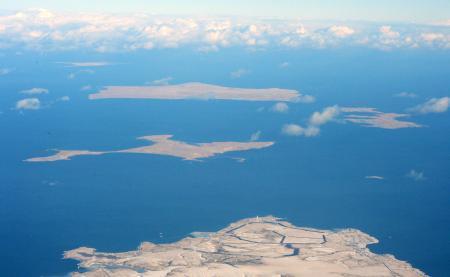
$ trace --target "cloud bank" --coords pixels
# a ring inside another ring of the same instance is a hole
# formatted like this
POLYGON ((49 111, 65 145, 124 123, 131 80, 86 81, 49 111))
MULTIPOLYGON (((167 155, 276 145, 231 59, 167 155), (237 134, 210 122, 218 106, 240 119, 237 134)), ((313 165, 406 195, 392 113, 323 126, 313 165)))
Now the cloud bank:
POLYGON ((449 107, 450 103, 450 97, 443 97, 441 98, 433 98, 422 104, 417 106, 410 109, 410 111, 415 112, 422 113, 420 114, 437 113, 442 113, 447 111, 449 107))
POLYGON ((299 136, 312 137, 316 136, 320 134, 320 126, 325 124, 333 120, 338 116, 340 112, 340 108, 336 105, 334 106, 326 107, 321 111, 317 111, 312 114, 309 119, 307 127, 303 127, 299 125, 295 124, 287 124, 282 127, 282 133, 286 135, 293 136, 299 136))
POLYGON ((27 99, 23 99, 16 102, 16 106, 15 106, 17 110, 37 110, 41 108, 41 103, 39 99, 35 98, 25 98, 27 99))
POLYGON ((312 137, 316 136, 320 133, 320 129, 318 127, 314 126, 303 127, 299 125, 295 124, 285 124, 282 128, 282 133, 289 136, 299 136, 312 137))
MULTIPOLYGON (((29 9, 0 16, 0 48, 21 48, 41 51, 72 50, 83 48, 100 52, 108 52, 146 50, 161 48, 173 48, 189 46, 201 51, 217 51, 225 47, 242 46, 257 49, 271 47, 300 48, 329 48, 354 46, 383 49, 410 48, 450 48, 450 30, 440 25, 426 25, 400 24, 392 26, 373 23, 349 22, 344 25, 325 22, 255 18, 231 17, 191 17, 159 16, 145 13, 125 14, 90 13, 58 13, 42 9, 29 9)), ((68 66, 105 66, 104 62, 69 63, 68 66)))
POLYGON ((339 108, 336 104, 335 106, 327 107, 321 112, 314 112, 309 121, 310 125, 319 126, 324 124, 336 118, 339 114, 339 108))
POLYGON ((289 107, 286 103, 282 102, 279 102, 275 104, 271 107, 271 111, 281 113, 287 113, 289 111, 289 107))

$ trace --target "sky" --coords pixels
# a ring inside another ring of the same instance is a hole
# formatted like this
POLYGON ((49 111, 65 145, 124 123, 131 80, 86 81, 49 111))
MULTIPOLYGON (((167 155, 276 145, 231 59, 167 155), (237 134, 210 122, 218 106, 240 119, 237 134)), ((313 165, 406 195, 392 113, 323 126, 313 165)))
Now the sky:
POLYGON ((446 0, 336 0, 217 0, 198 0, 194 1, 170 0, 130 0, 126 1, 116 0, 103 0, 89 1, 85 0, 73 1, 47 0, 32 0, 10 1, 0 0, 1 10, 17 10, 31 8, 44 8, 57 11, 90 11, 113 12, 153 12, 159 14, 185 14, 267 16, 308 19, 341 20, 395 21, 419 22, 430 22, 450 20, 450 1, 446 0))

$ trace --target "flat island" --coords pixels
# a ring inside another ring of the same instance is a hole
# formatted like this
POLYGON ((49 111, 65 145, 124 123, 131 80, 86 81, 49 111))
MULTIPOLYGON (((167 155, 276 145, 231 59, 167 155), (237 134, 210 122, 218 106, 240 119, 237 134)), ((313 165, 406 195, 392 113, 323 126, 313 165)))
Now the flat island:
POLYGON ((366 245, 377 243, 376 239, 358 230, 348 229, 333 231, 297 227, 278 218, 270 216, 266 217, 245 219, 234 223, 215 233, 193 233, 188 237, 174 243, 166 244, 155 244, 148 242, 143 242, 136 251, 117 253, 97 252, 95 248, 82 247, 64 252, 64 258, 78 260, 82 273, 74 272, 72 276, 98 277, 103 276, 291 276, 427 276, 422 272, 414 268, 406 262, 400 261, 391 255, 380 255, 370 252, 366 245))
POLYGON ((424 127, 416 123, 402 120, 398 120, 409 116, 408 114, 388 113, 380 112, 374 108, 364 107, 342 107, 339 111, 346 113, 351 113, 346 115, 344 120, 352 123, 359 124, 365 127, 389 129, 413 128, 417 128, 424 127))
POLYGON ((124 99, 163 99, 167 100, 196 99, 209 99, 230 100, 253 101, 273 101, 296 102, 312 102, 314 98, 308 95, 301 95, 298 91, 285 89, 275 88, 258 89, 252 88, 236 88, 207 84, 196 82, 174 85, 150 86, 107 86, 98 92, 89 95, 89 99, 111 99, 115 98, 124 99))
POLYGON ((190 144, 180 141, 172 140, 172 135, 154 135, 152 136, 146 136, 137 138, 148 141, 153 142, 153 144, 145 146, 115 151, 100 151, 78 150, 54 150, 58 152, 52 155, 44 157, 39 157, 26 159, 27 162, 49 162, 63 160, 68 160, 72 157, 86 155, 100 155, 110 153, 132 153, 165 155, 177 157, 187 160, 196 160, 210 157, 227 152, 238 151, 242 151, 265 148, 273 145, 275 142, 218 142, 190 144))

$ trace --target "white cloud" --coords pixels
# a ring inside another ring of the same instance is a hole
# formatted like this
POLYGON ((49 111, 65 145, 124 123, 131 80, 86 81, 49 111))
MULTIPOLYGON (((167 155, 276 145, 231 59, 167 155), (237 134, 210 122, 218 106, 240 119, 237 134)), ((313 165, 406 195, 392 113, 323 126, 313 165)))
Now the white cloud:
POLYGON ((369 37, 367 43, 372 43, 375 48, 379 48, 383 50, 390 50, 394 48, 407 47, 415 48, 417 46, 417 42, 412 39, 407 33, 403 35, 398 31, 394 30, 392 26, 385 25, 378 28, 379 33, 373 36, 371 41, 369 37))
POLYGON ((232 158, 237 161, 235 162, 242 163, 243 163, 247 160, 245 158, 239 157, 237 158, 232 158))
POLYGON ((400 33, 393 30, 391 26, 382 26, 381 28, 380 26, 379 32, 384 36, 390 38, 396 38, 400 36, 400 33))
POLYGON ((301 24, 300 23, 300 27, 299 25, 295 30, 294 33, 298 35, 303 35, 307 34, 307 31, 305 27, 301 24))
POLYGON ((294 136, 298 136, 313 137, 319 135, 320 131, 320 126, 325 124, 335 119, 339 114, 339 108, 336 104, 335 106, 326 107, 320 112, 314 112, 309 119, 307 127, 303 127, 299 125, 295 124, 287 124, 282 127, 282 133, 287 135, 294 136))
POLYGON ((306 95, 308 94, 304 95, 299 95, 298 100, 298 102, 303 103, 311 103, 315 102, 315 97, 310 95, 306 95))
POLYGON ((90 69, 81 69, 83 70, 79 70, 79 71, 68 74, 67 78, 70 79, 74 79, 79 75, 84 73, 89 74, 94 74, 95 72, 94 70, 90 69))
POLYGON ((316 136, 320 133, 320 129, 318 127, 314 126, 309 126, 305 129, 304 130, 304 135, 307 137, 312 137, 316 136))
POLYGON ((60 101, 70 101, 70 97, 68 96, 63 96, 58 99, 60 101))
POLYGON ((45 88, 30 88, 32 89, 22 90, 21 93, 26 94, 45 94, 49 93, 49 90, 45 88))
POLYGON ((304 128, 296 124, 285 124, 282 128, 282 133, 286 135, 295 136, 299 136, 303 134, 304 130, 304 128))
POLYGON ((288 124, 283 126, 282 131, 284 134, 300 136, 300 135, 309 136, 315 136, 319 134, 321 126, 329 122, 338 120, 338 116, 342 113, 346 114, 339 120, 359 124, 365 127, 370 127, 388 129, 411 128, 418 128, 422 126, 413 122, 399 120, 396 118, 400 118, 410 116, 407 114, 385 113, 379 111, 374 108, 362 107, 340 107, 336 105, 324 108, 322 111, 316 111, 311 115, 305 128, 295 124, 288 124))
POLYGON ((166 77, 164 78, 152 81, 151 84, 156 85, 168 85, 173 78, 171 77, 166 77))
POLYGON ((443 97, 441 98, 433 98, 422 104, 417 106, 410 109, 409 110, 414 112, 423 113, 421 114, 434 113, 440 113, 445 112, 448 110, 450 103, 450 97, 443 97))
POLYGON ((288 62, 283 62, 279 64, 279 67, 282 68, 286 68, 290 66, 290 63, 288 62))
POLYGON ((329 28, 328 31, 337 37, 339 37, 343 38, 354 34, 355 32, 355 30, 347 26, 339 25, 334 25, 329 28))
POLYGON ((450 19, 446 19, 448 20, 437 21, 439 22, 435 22, 431 23, 434 25, 441 26, 450 26, 450 19))
POLYGON ((413 169, 409 171, 406 175, 406 177, 413 179, 415 181, 422 181, 426 179, 423 172, 419 172, 413 169))
POLYGON ((90 85, 86 85, 80 88, 82 89, 80 90, 85 91, 93 89, 92 88, 92 86, 90 85))
POLYGON ((339 115, 339 108, 336 104, 335 106, 327 107, 321 112, 314 112, 312 116, 310 118, 309 123, 312 125, 319 126, 324 124, 336 118, 337 115, 339 115))
POLYGON ((80 70, 76 73, 82 73, 93 74, 96 72, 94 70, 90 69, 84 69, 80 70))
POLYGON ((426 46, 434 48, 450 49, 450 35, 448 32, 444 33, 440 31, 438 32, 433 31, 431 32, 427 32, 421 33, 419 39, 423 44, 423 46, 426 46))
POLYGON ((340 111, 342 112, 349 113, 380 113, 376 108, 366 107, 340 107, 340 111))
POLYGON ((394 93, 394 97, 410 98, 415 98, 418 96, 415 93, 403 92, 395 94, 394 93))
POLYGON ((316 136, 320 133, 320 129, 314 126, 309 126, 305 128, 299 125, 295 124, 287 124, 282 127, 282 133, 289 136, 299 136, 312 137, 316 136))
POLYGON ((422 33, 421 36, 422 39, 427 42, 432 42, 438 40, 445 40, 445 35, 441 33, 422 33))
POLYGON ((256 131, 258 132, 253 133, 250 138, 250 141, 258 141, 260 138, 262 132, 260 131, 256 131))
POLYGON ((243 77, 244 76, 249 74, 250 72, 249 70, 243 69, 239 69, 230 73, 231 78, 235 78, 234 79, 243 77))
POLYGON ((12 70, 8 68, 0 68, 0 76, 4 75, 9 74, 12 70))
POLYGON ((365 176, 366 179, 380 180, 384 180, 385 178, 383 176, 371 175, 369 176, 365 176))
POLYGON ((282 102, 279 102, 275 104, 271 107, 271 111, 281 113, 285 113, 289 111, 289 107, 286 103, 282 102))
POLYGON ((39 109, 41 106, 40 100, 36 98, 25 98, 27 99, 23 99, 16 102, 16 109, 21 110, 19 109, 24 109, 35 110, 39 109))

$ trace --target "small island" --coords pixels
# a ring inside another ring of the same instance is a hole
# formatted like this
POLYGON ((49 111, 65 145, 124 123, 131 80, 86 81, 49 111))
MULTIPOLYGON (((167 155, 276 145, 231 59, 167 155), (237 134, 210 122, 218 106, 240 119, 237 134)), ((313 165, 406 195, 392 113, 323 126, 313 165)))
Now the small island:
POLYGON ((361 125, 365 127, 388 129, 419 128, 424 127, 414 122, 399 120, 401 118, 409 117, 409 114, 387 113, 381 112, 374 108, 364 107, 343 107, 339 110, 344 113, 351 113, 346 115, 344 119, 345 121, 361 125))
POLYGON ((89 95, 89 99, 93 100, 98 99, 159 99, 168 100, 197 99, 206 100, 210 99, 225 100, 256 101, 271 101, 294 102, 311 102, 315 99, 309 95, 301 95, 298 91, 294 90, 275 88, 256 89, 254 88, 236 88, 207 84, 195 82, 173 85, 149 86, 107 86, 98 92, 89 95))
POLYGON ((27 162, 50 162, 62 160, 70 160, 70 157, 88 155, 99 155, 111 153, 127 153, 164 155, 177 157, 186 160, 197 160, 214 156, 218 154, 235 151, 242 151, 265 148, 273 145, 275 142, 258 142, 254 141, 250 142, 218 142, 190 144, 180 141, 172 140, 172 135, 153 135, 149 136, 139 137, 138 139, 154 142, 153 144, 145 146, 113 151, 100 151, 78 150, 61 150, 55 149, 56 153, 50 156, 30 158, 25 160, 27 162))
POLYGON ((366 245, 377 243, 376 239, 358 230, 350 229, 331 231, 297 227, 278 218, 269 216, 240 220, 215 233, 196 232, 177 242, 166 244, 156 244, 144 241, 137 250, 119 253, 98 252, 95 248, 82 247, 64 252, 64 258, 78 260, 81 272, 73 272, 72 276, 94 277, 107 276, 269 276, 427 276, 406 262, 398 260, 393 255, 379 255, 371 252, 366 245))

